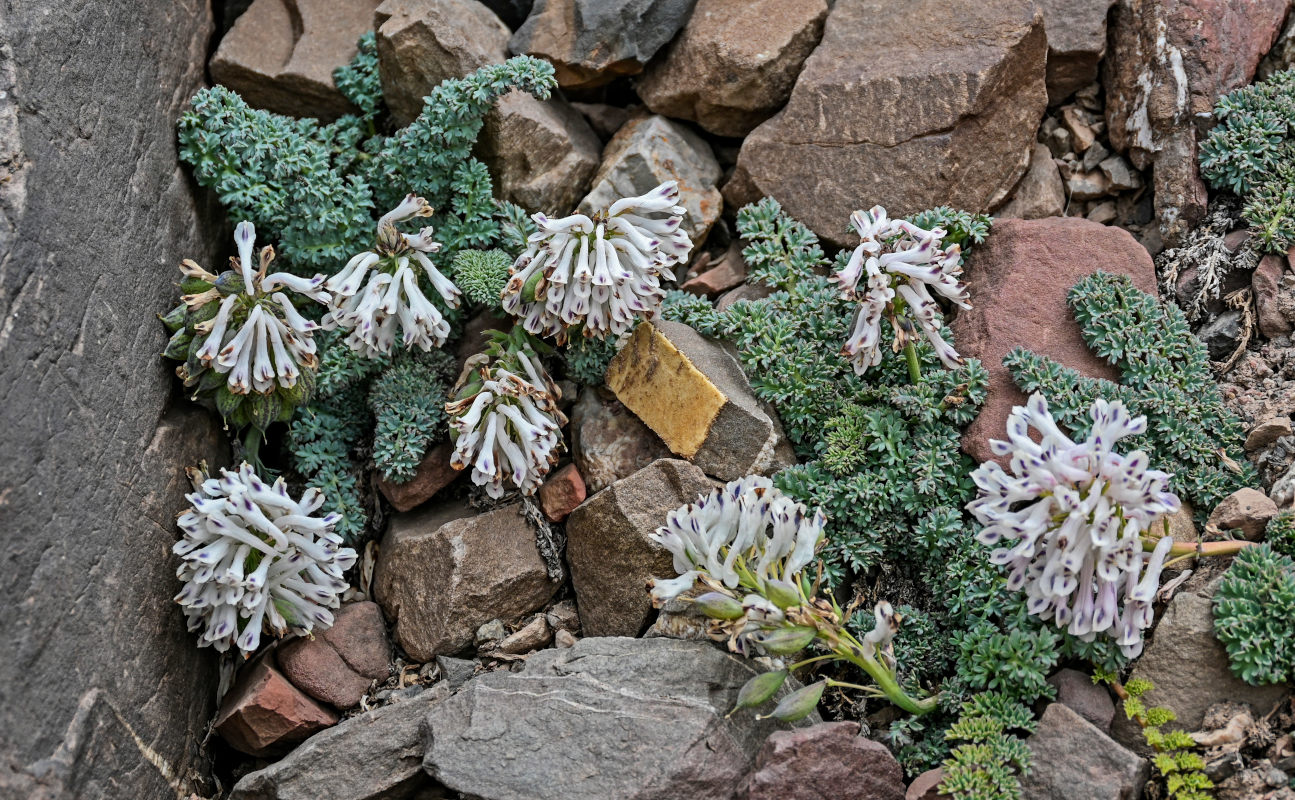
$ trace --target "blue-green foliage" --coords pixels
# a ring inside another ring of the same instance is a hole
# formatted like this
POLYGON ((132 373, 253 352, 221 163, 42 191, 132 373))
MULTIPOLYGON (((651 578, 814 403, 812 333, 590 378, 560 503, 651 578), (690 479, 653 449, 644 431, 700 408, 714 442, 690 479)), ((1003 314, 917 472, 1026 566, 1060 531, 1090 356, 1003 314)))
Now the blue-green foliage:
POLYGON ((584 385, 594 387, 600 386, 604 383, 607 369, 610 362, 619 351, 618 338, 609 336, 601 339, 579 336, 570 338, 562 354, 568 377, 584 385))
POLYGON ((501 308, 501 295, 509 277, 509 271, 514 259, 506 252, 498 249, 484 250, 465 249, 458 252, 453 258, 453 270, 456 284, 464 294, 465 298, 476 305, 496 309, 501 308))
POLYGON ((1269 545, 1277 552, 1295 559, 1295 510, 1287 510, 1279 513, 1270 520, 1265 530, 1265 537, 1269 545))
POLYGON ((1254 227, 1262 244, 1269 252, 1284 252, 1295 240, 1295 70, 1287 70, 1273 75, 1261 83, 1239 89, 1221 98, 1216 105, 1215 116, 1220 122, 1201 145, 1200 160, 1202 176, 1215 188, 1231 190, 1246 201, 1243 216, 1254 227))
POLYGON ((373 444, 373 458, 375 465, 386 479, 396 482, 405 482, 412 479, 429 446, 447 436, 445 405, 448 386, 452 383, 455 364, 453 356, 441 351, 422 353, 415 351, 401 354, 393 359, 393 364, 370 383, 367 400, 375 421, 373 444))
POLYGON ((945 735, 946 740, 959 743, 944 763, 945 776, 938 790, 959 800, 1018 800, 1022 796, 1017 777, 1030 768, 1032 753, 1020 737, 1034 732, 1036 725, 1029 707, 1004 694, 991 692, 978 695, 961 706, 959 720, 950 727, 945 735))
POLYGON ((1027 392, 1042 391, 1058 424, 1082 438, 1091 427, 1090 408, 1095 399, 1122 400, 1133 414, 1148 416, 1148 433, 1128 440, 1128 448, 1145 449, 1153 465, 1173 473, 1172 490, 1193 503, 1199 513, 1205 516, 1227 495, 1254 482, 1254 473, 1241 447, 1245 435, 1240 421, 1224 404, 1212 376, 1203 344, 1193 335, 1180 309, 1135 289, 1128 277, 1098 272, 1079 281, 1069 293, 1069 302, 1088 348, 1121 371, 1120 383, 1087 377, 1048 358, 1018 347, 1003 360, 1016 383, 1027 392), (1228 467, 1220 456, 1223 452, 1237 465, 1236 471, 1228 467))
POLYGON ((1295 681, 1295 577, 1295 560, 1275 550, 1267 543, 1247 548, 1239 553, 1220 584, 1214 600, 1215 633, 1227 650, 1232 671, 1242 679, 1255 685, 1295 681))

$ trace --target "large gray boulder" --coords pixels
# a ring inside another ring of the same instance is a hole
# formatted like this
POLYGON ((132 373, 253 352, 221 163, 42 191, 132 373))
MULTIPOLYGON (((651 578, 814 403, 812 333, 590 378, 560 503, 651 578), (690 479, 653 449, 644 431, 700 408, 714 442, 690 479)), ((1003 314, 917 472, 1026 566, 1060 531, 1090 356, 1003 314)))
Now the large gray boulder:
POLYGON ((100 798, 189 796, 205 771, 199 744, 214 701, 215 657, 196 646, 171 598, 178 589, 170 547, 176 536, 173 519, 183 504, 184 466, 222 458, 221 440, 206 413, 186 404, 170 407, 174 377, 160 355, 167 335, 154 316, 176 302, 177 261, 188 256, 211 266, 218 252, 207 212, 177 162, 175 122, 186 100, 200 87, 213 25, 209 3, 195 0, 88 3, 67 0, 8 3, 0 17, 0 320, 0 393, 4 410, 0 453, 0 580, 4 589, 0 603, 0 796, 100 798))

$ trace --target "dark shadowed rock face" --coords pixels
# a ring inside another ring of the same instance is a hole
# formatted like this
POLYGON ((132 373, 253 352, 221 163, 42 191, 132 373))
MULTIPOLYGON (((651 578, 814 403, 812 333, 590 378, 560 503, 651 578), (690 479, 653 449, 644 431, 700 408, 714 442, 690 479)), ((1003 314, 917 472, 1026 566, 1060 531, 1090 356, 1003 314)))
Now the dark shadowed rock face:
POLYGON ((172 519, 182 507, 183 467, 204 458, 220 462, 224 450, 206 413, 186 405, 167 410, 174 378, 159 356, 167 337, 154 315, 176 301, 175 263, 188 256, 210 266, 217 253, 176 156, 175 121, 184 103, 200 86, 212 25, 208 4, 197 0, 87 3, 47 0, 8 5, 0 24, 0 161, 0 294, 0 392, 5 411, 0 449, 0 542, 4 605, 0 612, 0 766, 41 772, 49 791, 80 799, 187 796, 202 768, 198 745, 214 699, 215 658, 197 647, 171 598, 178 589, 169 548, 176 538, 172 519))

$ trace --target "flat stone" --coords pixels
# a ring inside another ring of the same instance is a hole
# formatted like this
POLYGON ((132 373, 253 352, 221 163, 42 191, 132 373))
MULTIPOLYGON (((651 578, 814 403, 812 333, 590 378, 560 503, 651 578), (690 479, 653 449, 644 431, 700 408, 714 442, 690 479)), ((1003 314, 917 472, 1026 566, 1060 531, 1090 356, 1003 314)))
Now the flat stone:
POLYGON ((738 362, 724 346, 702 336, 686 325, 667 320, 641 324, 608 367, 607 384, 621 401, 660 436, 673 453, 693 461, 707 474, 726 481, 752 474, 769 474, 797 462, 774 411, 755 397, 738 362))
POLYGON ((1290 335, 1295 328, 1295 278, 1286 281, 1285 258, 1267 253, 1260 261, 1252 276, 1252 289, 1255 297, 1257 322, 1261 334, 1270 339, 1290 335))
POLYGON ((1249 431, 1245 443, 1246 452, 1252 452, 1263 448, 1280 438, 1292 434, 1292 419, 1286 416, 1268 418, 1259 422, 1249 431))
POLYGON ((374 574, 374 596, 393 622, 395 638, 412 658, 426 663, 437 655, 451 655, 472 645, 477 627, 493 619, 514 620, 542 608, 560 586, 549 578, 547 568, 536 546, 535 535, 523 517, 520 504, 510 504, 482 514, 475 514, 462 502, 418 512, 394 515, 382 542, 374 574))
POLYGON ((1048 683, 1058 691, 1056 701, 1065 705, 1103 732, 1108 733, 1115 714, 1115 706, 1107 689, 1101 685, 1094 684, 1089 675, 1074 669, 1064 668, 1048 678, 1048 683))
POLYGON ((639 636, 654 614, 646 586, 652 577, 674 577, 672 557, 666 549, 648 537, 664 524, 666 513, 697 499, 699 495, 710 492, 715 486, 698 467, 681 460, 662 459, 599 492, 572 513, 566 522, 567 558, 580 610, 580 621, 587 636, 639 636))
POLYGON ((905 795, 905 800, 949 800, 948 796, 941 793, 938 788, 945 778, 945 774, 943 768, 935 768, 919 774, 909 785, 905 795))
POLYGON ((315 732, 338 723, 337 715, 299 690, 272 666, 273 656, 266 656, 246 670, 225 698, 213 724, 214 730, 235 749, 253 756, 266 756, 285 752, 290 746, 307 738, 315 732))
POLYGON ((494 180, 497 199, 513 202, 530 211, 545 211, 553 215, 565 215, 571 212, 590 187, 602 155, 602 144, 584 117, 560 96, 541 101, 522 91, 513 90, 498 100, 487 116, 474 153, 489 167, 494 180))
POLYGON ((450 467, 450 461, 454 448, 450 442, 442 442, 429 449, 417 468, 414 476, 406 483, 396 483, 387 479, 379 472, 377 476, 377 486, 381 492, 397 511, 408 511, 424 503, 450 484, 463 473, 450 467))
POLYGON ((1244 488, 1232 493, 1222 500, 1209 517, 1208 524, 1224 531, 1239 529, 1243 538, 1252 541, 1261 540, 1268 521, 1279 512, 1276 504, 1261 491, 1251 488, 1244 488))
POLYGON ((758 751, 770 733, 788 727, 745 711, 729 716, 739 688, 759 671, 752 662, 726 653, 712 644, 661 639, 589 638, 563 649, 545 650, 530 657, 520 672, 493 672, 478 676, 453 696, 432 707, 426 722, 425 770, 444 787, 485 800, 617 800, 688 797, 733 800, 758 751))
POLYGON ((1040 0, 1048 43, 1047 70, 1048 104, 1054 105, 1063 101, 1072 94, 1097 80, 1099 66, 1106 50, 1106 24, 1108 12, 1117 0, 1040 0))
POLYGON ((1067 190, 1072 200, 1090 200, 1105 197, 1110 193, 1110 183, 1104 173, 1098 170, 1088 172, 1075 172, 1066 182, 1067 190))
POLYGON ((428 711, 449 692, 439 684, 407 699, 357 715, 313 736, 281 759, 259 770, 244 775, 233 788, 229 800, 385 800, 413 795, 419 788, 430 788, 433 781, 422 771, 423 743, 421 728, 428 711))
POLYGON ((1136 190, 1143 187, 1144 182, 1141 176, 1122 156, 1112 155, 1100 162, 1099 167, 1107 180, 1111 191, 1119 192, 1136 190))
POLYGON ((529 16, 510 40, 512 53, 535 55, 553 63, 559 85, 567 89, 593 88, 622 76, 638 74, 652 57, 671 40, 684 24, 696 0, 536 0, 529 16))
POLYGON ((747 275, 747 268, 741 253, 742 249, 740 242, 734 241, 718 263, 691 277, 680 286, 681 290, 694 294, 713 298, 726 291, 734 288, 745 282, 747 275))
POLYGON ((1035 219, 1052 216, 1059 216, 1063 213, 1066 203, 1065 185, 1046 145, 1035 144, 1028 169, 1016 187, 1011 200, 998 211, 995 216, 1001 218, 1035 219))
POLYGON ((342 709, 354 708, 375 680, 386 678, 389 672, 390 646, 381 612, 376 603, 366 601, 347 605, 336 612, 334 626, 310 638, 296 639, 280 647, 276 653, 279 667, 289 681, 312 697, 342 709))
POLYGON ((615 398, 603 399, 596 390, 582 392, 572 411, 570 427, 572 434, 574 460, 586 485, 588 494, 592 495, 620 479, 628 476, 662 458, 670 458, 670 451, 658 436, 615 398))
POLYGON ((757 757, 754 770, 747 779, 743 800, 786 800, 790 798, 831 798, 835 800, 904 800, 905 790, 902 768, 885 746, 859 735, 859 724, 853 721, 822 722, 809 727, 775 732, 766 740, 757 757))
POLYGON ((255 0, 223 37, 208 66, 213 81, 237 91, 251 106, 289 115, 330 120, 355 110, 333 83, 333 70, 349 63, 357 52, 357 40, 371 28, 374 10, 381 0, 255 0))
POLYGON ((451 689, 457 689, 469 680, 476 672, 477 662, 473 660, 457 658, 446 656, 436 656, 435 661, 442 677, 448 684, 451 689))
POLYGON ((1112 224, 1118 217, 1117 205, 1114 201, 1107 200, 1099 203, 1095 203, 1085 216, 1086 219, 1105 225, 1112 224))
POLYGON ((1026 396, 1015 386, 1001 361, 1011 349, 1020 345, 1089 376, 1118 380, 1118 371, 1087 349, 1065 298, 1075 282, 1097 270, 1131 276, 1135 287, 1155 295, 1156 277, 1151 256, 1127 231, 1082 219, 1066 217, 1028 221, 1006 219, 996 222, 988 240, 970 252, 965 271, 974 307, 956 314, 950 323, 960 354, 980 359, 990 375, 988 397, 979 414, 964 433, 962 447, 977 462, 993 459, 987 440, 1005 437, 1007 419, 1013 406, 1025 404, 1026 396))
POLYGON ((634 118, 619 129, 603 151, 602 162, 593 178, 593 187, 579 205, 579 213, 595 213, 622 198, 645 194, 663 182, 673 180, 678 182, 680 193, 679 203, 687 212, 681 224, 697 246, 701 245, 721 212, 723 200, 717 187, 721 170, 708 144, 694 132, 659 115, 634 118))
POLYGON ((568 464, 546 479, 538 492, 538 497, 541 508, 550 521, 561 522, 586 499, 587 489, 578 469, 574 464, 568 464))
POLYGON ((498 644, 497 649, 501 653, 522 655, 546 647, 552 640, 554 634, 543 615, 537 615, 534 619, 518 630, 508 635, 498 644))
POLYGON ((1020 780, 1023 799, 1028 800, 1137 800, 1150 775, 1150 766, 1146 761, 1123 747, 1063 703, 1053 703, 1047 706, 1035 732, 1026 741, 1033 754, 1033 766, 1020 780))
POLYGON ((878 0, 838 0, 829 14, 820 44, 807 60, 785 109, 755 129, 743 142, 733 177, 723 188, 728 205, 739 207, 766 195, 776 196, 786 211, 831 245, 843 246, 851 242, 846 223, 852 210, 881 203, 895 217, 942 204, 975 211, 988 211, 1000 205, 1026 170, 1047 100, 1044 81, 1047 46, 1041 13, 1027 0, 916 0, 899 4, 878 0), (958 30, 957 37, 931 36, 931 31, 958 30))
POLYGON ((1061 118, 1065 127, 1070 133, 1074 152, 1080 154, 1088 150, 1096 141, 1096 135, 1092 125, 1092 120, 1086 112, 1076 106, 1068 106, 1063 108, 1061 118))
POLYGON ((685 26, 662 56, 649 64, 636 87, 641 98, 654 113, 695 122, 711 133, 731 137, 743 137, 786 103, 806 58, 819 42, 828 10, 827 0, 699 0, 685 26))

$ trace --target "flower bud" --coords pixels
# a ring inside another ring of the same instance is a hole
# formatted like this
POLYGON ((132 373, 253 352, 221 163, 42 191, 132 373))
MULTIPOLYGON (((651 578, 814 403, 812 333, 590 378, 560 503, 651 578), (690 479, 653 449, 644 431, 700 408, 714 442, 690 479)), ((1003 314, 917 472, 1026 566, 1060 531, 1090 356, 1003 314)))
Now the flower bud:
POLYGON ((795 586, 787 582, 769 578, 764 585, 764 595, 779 608, 785 610, 791 607, 800 605, 802 601, 801 595, 795 586))
POLYGON ((738 600, 726 594, 719 592, 708 592, 696 598, 694 602, 698 610, 708 617, 721 620, 733 620, 740 619, 744 614, 743 606, 738 600))
POLYGON ((243 279, 238 273, 231 270, 221 273, 215 281, 214 286, 222 295, 227 296, 233 294, 241 294, 249 290, 243 279))
POLYGON ((795 722, 803 719, 815 711, 823 693, 826 687, 826 681, 819 681, 789 694, 781 700, 770 714, 757 717, 761 719, 772 718, 787 722, 795 722))
POLYGON ((813 627, 798 626, 758 631, 750 635, 750 639, 760 645, 764 650, 773 655, 788 655, 796 653, 808 646, 814 639, 817 633, 813 627))
POLYGON ((778 670, 760 674, 750 679, 741 689, 738 694, 734 710, 754 707, 762 704, 771 698, 782 686, 788 675, 787 670, 778 670))

